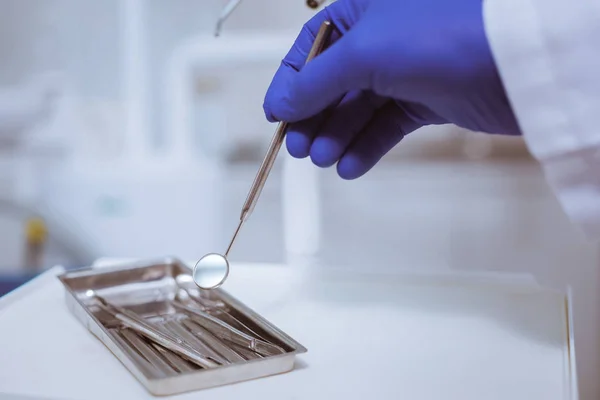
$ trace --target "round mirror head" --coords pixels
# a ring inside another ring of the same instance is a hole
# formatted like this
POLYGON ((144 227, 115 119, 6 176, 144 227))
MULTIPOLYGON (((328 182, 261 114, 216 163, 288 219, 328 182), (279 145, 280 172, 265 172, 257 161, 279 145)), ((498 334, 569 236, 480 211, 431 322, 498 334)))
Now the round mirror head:
POLYGON ((222 255, 214 253, 206 255, 199 260, 194 267, 192 276, 195 283, 199 288, 208 290, 217 288, 223 284, 227 277, 229 272, 229 264, 226 258, 222 255))

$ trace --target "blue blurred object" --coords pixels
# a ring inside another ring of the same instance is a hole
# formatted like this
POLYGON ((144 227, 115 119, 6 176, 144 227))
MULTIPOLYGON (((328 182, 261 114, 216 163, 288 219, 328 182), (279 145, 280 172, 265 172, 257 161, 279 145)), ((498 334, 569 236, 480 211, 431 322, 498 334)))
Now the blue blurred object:
POLYGON ((10 274, 0 274, 0 297, 14 290, 33 279, 44 271, 38 271, 34 272, 23 272, 19 273, 17 272, 10 274))
MULTIPOLYGON (((32 271, 19 271, 0 273, 0 297, 1 297, 27 283, 31 280, 42 274, 48 270, 43 268, 42 270, 32 271)), ((69 271, 81 268, 88 264, 74 264, 72 265, 62 266, 65 271, 69 271)))

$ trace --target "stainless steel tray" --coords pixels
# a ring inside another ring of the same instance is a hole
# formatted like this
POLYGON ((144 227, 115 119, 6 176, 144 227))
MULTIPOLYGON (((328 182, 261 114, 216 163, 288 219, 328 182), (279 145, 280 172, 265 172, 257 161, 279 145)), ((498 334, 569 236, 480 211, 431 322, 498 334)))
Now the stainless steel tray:
POLYGON ((87 268, 62 274, 59 278, 66 290, 66 302, 69 309, 90 332, 100 339, 137 379, 154 395, 170 395, 243 381, 287 372, 293 369, 296 354, 307 352, 305 348, 269 322, 221 289, 202 291, 194 285, 189 268, 179 260, 170 258, 158 261, 128 263, 113 267, 87 268), (138 318, 144 326, 176 341, 214 362, 212 366, 201 366, 183 353, 174 352, 152 339, 133 324, 124 323, 129 317, 138 318))

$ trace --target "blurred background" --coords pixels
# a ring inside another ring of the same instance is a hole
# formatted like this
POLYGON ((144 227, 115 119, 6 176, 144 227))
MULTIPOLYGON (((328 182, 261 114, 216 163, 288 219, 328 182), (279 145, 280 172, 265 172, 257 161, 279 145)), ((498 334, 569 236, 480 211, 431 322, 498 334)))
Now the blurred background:
MULTIPOLYGON (((224 0, 0 0, 0 296, 51 266, 81 267, 102 256, 145 257, 172 255, 191 260, 211 251, 223 251, 236 225, 239 211, 275 128, 264 120, 261 100, 273 74, 303 23, 315 13, 303 0, 244 0, 227 21, 218 40, 213 33, 224 0)), ((574 290, 575 318, 582 400, 600 397, 596 376, 600 373, 599 266, 597 246, 586 242, 566 218, 521 138, 491 137, 447 126, 423 129, 410 135, 371 172, 357 181, 347 182, 336 177, 335 169, 317 170, 305 160, 294 160, 282 152, 255 211, 237 241, 230 258, 238 262, 279 263, 290 269, 301 259, 317 270, 335 266, 376 273, 410 270, 500 271, 533 274, 540 282, 563 290, 569 284, 574 290)))

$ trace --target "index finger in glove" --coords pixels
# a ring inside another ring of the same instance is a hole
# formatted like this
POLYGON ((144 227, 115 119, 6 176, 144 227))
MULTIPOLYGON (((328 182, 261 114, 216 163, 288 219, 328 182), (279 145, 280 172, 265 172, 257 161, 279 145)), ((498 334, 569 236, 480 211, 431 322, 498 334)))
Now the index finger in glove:
POLYGON ((290 84, 294 76, 301 70, 305 63, 318 31, 323 22, 327 20, 333 24, 334 28, 326 47, 336 42, 355 24, 358 19, 360 11, 354 2, 338 0, 318 13, 304 25, 295 42, 281 63, 267 91, 263 107, 267 120, 274 122, 279 121, 278 114, 287 115, 294 114, 293 110, 280 110, 281 107, 285 107, 290 103, 284 100, 290 97, 290 84))

